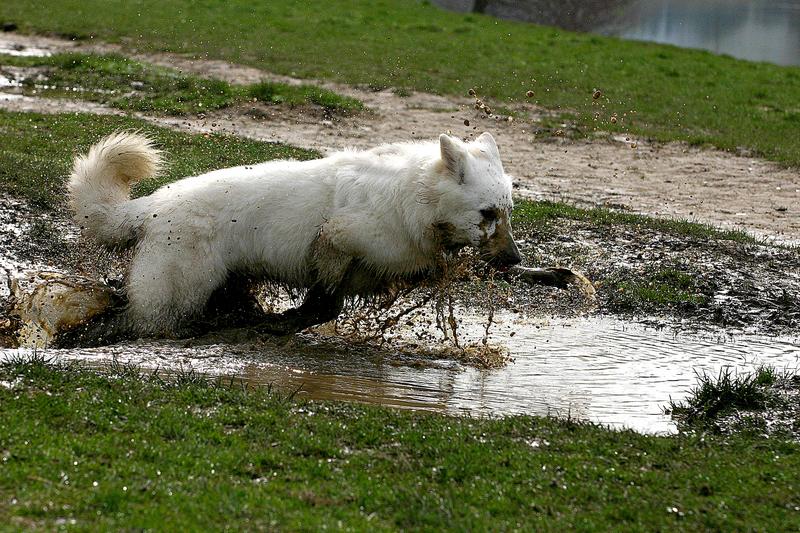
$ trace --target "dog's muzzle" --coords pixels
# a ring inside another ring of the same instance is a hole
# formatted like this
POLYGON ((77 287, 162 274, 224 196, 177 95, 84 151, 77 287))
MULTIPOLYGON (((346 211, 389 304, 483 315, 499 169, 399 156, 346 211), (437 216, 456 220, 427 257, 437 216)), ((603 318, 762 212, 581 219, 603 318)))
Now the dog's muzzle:
POLYGON ((481 254, 482 259, 488 263, 492 267, 500 271, 504 271, 511 267, 520 263, 522 258, 518 248, 510 234, 502 248, 495 248, 488 250, 481 254))
POLYGON ((499 267, 508 268, 518 264, 523 260, 516 244, 512 238, 508 240, 508 245, 496 256, 495 261, 499 267))

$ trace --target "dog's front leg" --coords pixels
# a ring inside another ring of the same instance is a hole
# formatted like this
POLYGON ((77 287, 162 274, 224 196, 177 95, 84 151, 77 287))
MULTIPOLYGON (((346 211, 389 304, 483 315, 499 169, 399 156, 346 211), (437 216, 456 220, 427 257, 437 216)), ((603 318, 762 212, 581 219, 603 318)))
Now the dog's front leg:
POLYGON ((274 313, 266 314, 264 322, 256 328, 260 331, 276 335, 287 335, 296 333, 308 327, 324 323, 334 319, 339 315, 344 305, 344 297, 340 290, 329 291, 319 285, 314 285, 307 293, 303 302, 299 307, 279 314, 274 313))
POLYGON ((508 274, 512 277, 530 284, 535 284, 556 287, 562 289, 567 289, 570 285, 578 287, 586 296, 593 297, 595 294, 595 290, 593 285, 586 277, 579 273, 566 268, 555 267, 545 268, 530 268, 518 266, 513 266, 508 270, 508 274))

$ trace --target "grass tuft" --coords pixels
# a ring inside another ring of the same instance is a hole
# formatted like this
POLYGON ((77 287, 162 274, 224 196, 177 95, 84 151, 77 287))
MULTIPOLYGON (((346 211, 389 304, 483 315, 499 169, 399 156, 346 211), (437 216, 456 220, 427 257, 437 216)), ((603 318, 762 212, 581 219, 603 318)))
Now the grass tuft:
POLYGON ((221 386, 222 382, 214 379, 205 374, 202 374, 192 367, 185 368, 181 366, 178 370, 171 372, 166 376, 156 372, 153 373, 153 377, 163 388, 172 387, 178 388, 195 387, 200 387, 221 386))
POLYGON ((771 407, 785 408, 785 399, 776 393, 776 389, 786 388, 797 381, 797 373, 787 369, 782 372, 768 365, 761 365, 752 372, 739 373, 728 367, 722 368, 716 376, 704 372, 697 374, 698 384, 691 390, 688 399, 679 402, 671 401, 667 409, 683 428, 720 429, 720 425, 728 415, 763 411, 771 407))
POLYGON ((709 299, 705 294, 701 294, 697 286, 696 279, 687 273, 676 269, 669 268, 659 270, 651 274, 639 277, 635 280, 606 280, 605 283, 609 285, 618 304, 634 309, 638 308, 643 304, 669 305, 692 304, 696 305, 706 303, 709 299))
POLYGON ((757 377, 762 375, 761 369, 753 373, 739 374, 729 367, 723 367, 718 375, 714 376, 707 373, 697 374, 698 384, 691 392, 685 403, 677 403, 671 402, 670 409, 675 416, 684 420, 691 425, 698 422, 715 420, 722 414, 738 409, 745 410, 763 410, 766 406, 766 395, 757 377))
POLYGON ((15 354, 5 357, 0 362, 0 370, 16 374, 23 373, 37 373, 43 369, 50 370, 60 370, 57 359, 38 351, 34 351, 31 355, 15 354))
POLYGON ((312 104, 317 105, 331 112, 343 113, 364 110, 364 104, 355 98, 342 96, 332 91, 311 85, 293 85, 271 82, 262 82, 248 87, 246 91, 248 96, 262 102, 272 104, 285 104, 291 107, 312 104))

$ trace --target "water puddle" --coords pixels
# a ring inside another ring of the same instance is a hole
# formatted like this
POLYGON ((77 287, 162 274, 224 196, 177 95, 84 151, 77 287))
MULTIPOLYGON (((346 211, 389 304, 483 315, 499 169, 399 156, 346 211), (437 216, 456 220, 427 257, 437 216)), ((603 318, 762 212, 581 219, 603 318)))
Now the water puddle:
POLYGON ((13 76, 4 75, 2 71, 0 71, 0 100, 11 100, 23 98, 23 95, 17 92, 7 92, 10 91, 19 91, 21 88, 21 82, 13 76))
MULTIPOLYGON (((800 364, 800 339, 747 335, 729 336, 723 332, 694 335, 661 331, 613 318, 560 319, 535 323, 509 314, 502 316, 495 342, 506 343, 515 361, 500 370, 481 370, 466 368, 452 361, 416 361, 385 351, 355 347, 316 335, 297 336, 287 342, 275 340, 230 339, 227 343, 190 346, 181 341, 140 342, 95 349, 71 350, 46 350, 46 355, 102 367, 115 360, 165 372, 191 369, 208 375, 239 378, 255 386, 273 385, 285 391, 300 390, 298 397, 357 401, 455 414, 488 415, 526 414, 567 416, 650 433, 672 433, 675 427, 662 410, 671 398, 682 399, 695 383, 695 372, 717 372, 726 365, 746 372, 761 362, 777 366, 794 368, 800 364)), ((0 351, 0 359, 31 352, 19 350, 0 351)))
POLYGON ((51 51, 44 48, 32 47, 21 45, 17 43, 0 38, 0 54, 22 57, 46 57, 52 55, 51 51))
MULTIPOLYGON (((22 94, 20 92, 22 88, 22 80, 25 76, 20 76, 22 69, 12 67, 4 68, 0 63, 0 100, 10 100, 22 98, 22 94)), ((0 43, 0 53, 2 53, 2 43, 0 43)))
MULTIPOLYGON (((4 55, 22 57, 44 57, 51 56, 52 52, 44 48, 25 46, 10 40, 5 40, 0 34, 0 55, 4 55)), ((22 77, 18 76, 10 76, 0 71, 0 100, 15 100, 22 99, 23 95, 16 92, 8 92, 20 89, 22 77)), ((18 73, 24 70, 13 67, 9 67, 9 71, 18 73)))

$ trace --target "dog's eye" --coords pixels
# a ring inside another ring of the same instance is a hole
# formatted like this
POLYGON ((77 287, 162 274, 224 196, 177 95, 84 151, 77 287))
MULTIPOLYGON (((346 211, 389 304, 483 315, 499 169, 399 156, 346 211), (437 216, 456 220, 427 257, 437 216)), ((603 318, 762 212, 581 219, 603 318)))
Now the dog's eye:
POLYGON ((490 222, 495 221, 497 218, 497 211, 494 209, 482 209, 484 210, 480 210, 480 213, 484 219, 490 222))

